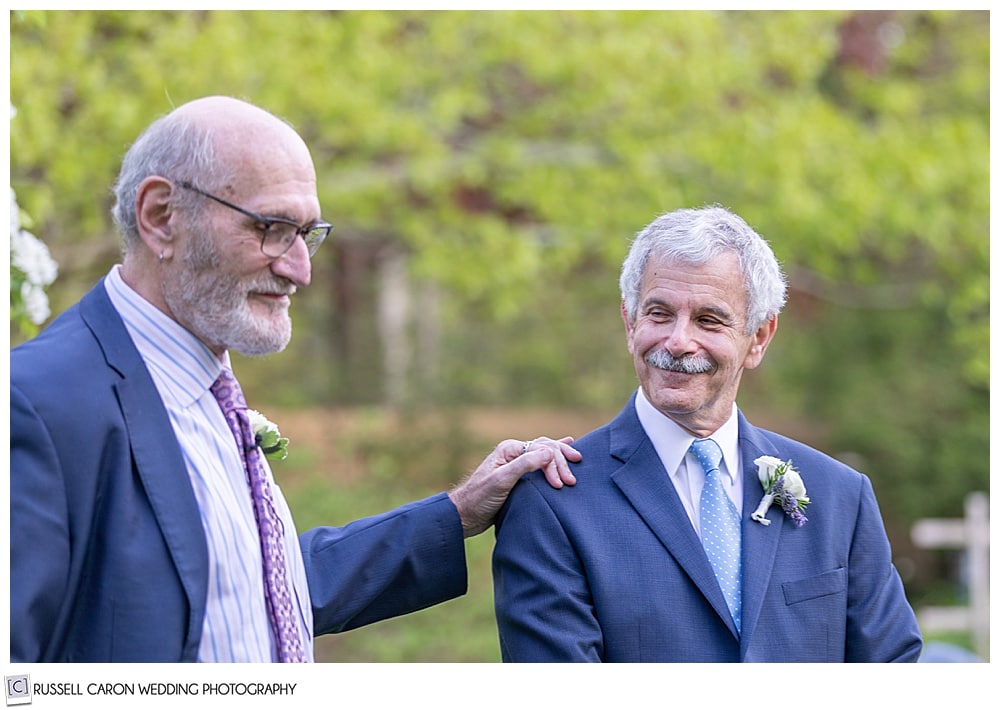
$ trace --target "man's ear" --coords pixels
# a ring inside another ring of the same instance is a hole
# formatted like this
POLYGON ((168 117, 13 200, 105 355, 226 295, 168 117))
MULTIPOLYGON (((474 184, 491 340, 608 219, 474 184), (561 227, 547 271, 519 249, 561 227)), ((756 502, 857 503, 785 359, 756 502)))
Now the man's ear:
POLYGON ((174 249, 171 218, 173 214, 172 206, 173 184, 165 178, 151 175, 141 182, 137 191, 135 205, 138 231, 141 238, 153 255, 160 260, 171 257, 174 249))
POLYGON ((621 302, 621 312, 622 318, 627 330, 631 329, 630 323, 624 299, 621 302))
POLYGON ((757 367, 763 359, 766 349, 773 337, 775 333, 777 325, 777 316, 774 316, 759 327, 753 337, 752 343, 745 359, 744 366, 747 369, 752 369, 757 367))
POLYGON ((631 354, 632 351, 632 337, 634 326, 629 317, 624 299, 621 301, 621 315, 625 326, 628 349, 631 354))

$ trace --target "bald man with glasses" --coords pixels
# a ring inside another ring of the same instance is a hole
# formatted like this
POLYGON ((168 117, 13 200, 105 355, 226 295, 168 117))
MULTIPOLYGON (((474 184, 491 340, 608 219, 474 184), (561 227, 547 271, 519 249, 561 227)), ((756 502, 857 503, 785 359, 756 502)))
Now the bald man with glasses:
POLYGON ((226 97, 208 97, 185 104, 153 123, 127 151, 117 183, 114 217, 124 241, 123 262, 36 338, 11 351, 11 662, 307 662, 313 660, 312 638, 418 610, 466 593, 465 538, 487 530, 511 487, 525 473, 542 468, 553 488, 575 483, 566 460, 580 460, 570 438, 501 442, 468 479, 451 490, 342 527, 323 527, 299 533, 250 426, 246 400, 232 372, 229 351, 258 355, 281 351, 291 339, 290 300, 311 278, 311 259, 333 227, 321 218, 313 164, 307 147, 291 126, 256 106, 226 97))

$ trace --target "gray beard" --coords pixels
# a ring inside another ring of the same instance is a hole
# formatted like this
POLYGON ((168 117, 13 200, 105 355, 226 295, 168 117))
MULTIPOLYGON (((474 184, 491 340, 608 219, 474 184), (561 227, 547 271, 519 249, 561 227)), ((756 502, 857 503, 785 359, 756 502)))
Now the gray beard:
POLYGON ((243 281, 225 272, 220 266, 218 254, 207 235, 194 240, 190 248, 181 256, 183 269, 179 279, 163 284, 164 299, 176 317, 185 319, 182 324, 207 344, 221 346, 248 356, 257 356, 279 352, 287 346, 291 337, 291 320, 286 309, 267 319, 255 316, 250 308, 246 295, 253 290, 293 294, 296 288, 285 279, 261 277, 250 281, 243 281))

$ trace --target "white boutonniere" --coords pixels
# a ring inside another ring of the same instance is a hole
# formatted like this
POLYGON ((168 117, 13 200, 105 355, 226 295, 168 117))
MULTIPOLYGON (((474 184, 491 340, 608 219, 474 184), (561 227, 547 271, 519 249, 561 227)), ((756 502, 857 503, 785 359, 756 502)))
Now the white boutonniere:
POLYGON ((757 508, 751 515, 752 519, 766 526, 772 522, 765 517, 768 510, 773 503, 777 502, 786 514, 790 516, 796 527, 802 527, 808 520, 804 514, 805 509, 811 502, 806 493, 805 487, 800 475, 791 465, 791 460, 784 462, 772 456, 762 456, 753 461, 758 467, 758 477, 764 490, 764 494, 757 508))
POLYGON ((277 426, 258 411, 249 408, 247 412, 256 443, 267 457, 282 460, 287 457, 289 439, 281 436, 280 432, 277 426))

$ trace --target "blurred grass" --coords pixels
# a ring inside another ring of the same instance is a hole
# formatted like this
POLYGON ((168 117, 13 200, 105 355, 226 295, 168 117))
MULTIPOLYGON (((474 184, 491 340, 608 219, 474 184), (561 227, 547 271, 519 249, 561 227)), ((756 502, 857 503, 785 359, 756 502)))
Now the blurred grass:
MULTIPOLYGON (((470 591, 462 597, 425 610, 344 633, 324 636, 316 640, 315 650, 317 662, 487 662, 500 660, 493 611, 493 599, 490 570, 493 534, 489 531, 466 541, 470 591)), ((388 484, 378 479, 332 485, 327 479, 316 477, 282 487, 301 531, 322 524, 340 525, 370 514, 375 514, 446 489, 401 483, 388 484)))

